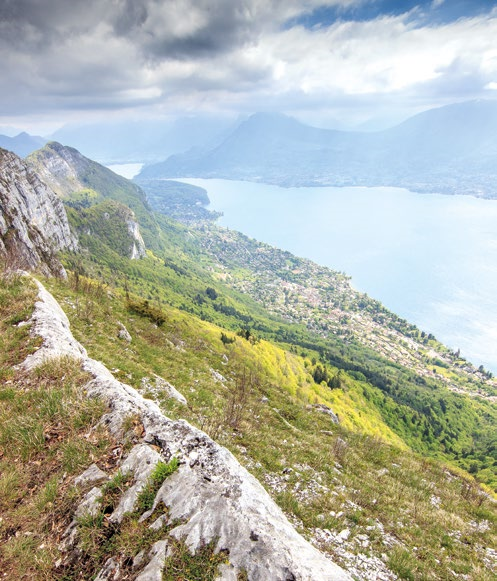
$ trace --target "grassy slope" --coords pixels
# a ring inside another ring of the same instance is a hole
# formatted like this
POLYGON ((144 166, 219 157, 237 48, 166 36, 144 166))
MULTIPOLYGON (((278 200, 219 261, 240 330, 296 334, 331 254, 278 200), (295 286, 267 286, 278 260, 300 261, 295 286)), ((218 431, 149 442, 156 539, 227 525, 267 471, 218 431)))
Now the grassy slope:
MULTIPOLYGON (((81 238, 91 253, 66 258, 69 268, 105 281, 112 286, 124 288, 156 306, 170 305, 232 331, 247 327, 254 334, 307 357, 308 374, 312 374, 318 365, 324 367, 331 378, 341 368, 344 389, 333 390, 325 389, 328 400, 340 415, 345 426, 383 433, 385 426, 407 445, 420 452, 453 461, 476 474, 493 488, 497 488, 497 469, 495 443, 497 436, 497 408, 491 402, 480 398, 471 398, 448 389, 444 381, 436 377, 425 377, 399 363, 391 361, 371 347, 363 345, 351 335, 343 336, 329 333, 326 337, 300 324, 284 321, 278 313, 270 314, 251 294, 226 283, 221 275, 241 279, 259 278, 260 265, 245 264, 243 269, 230 261, 220 270, 217 263, 224 259, 220 252, 210 253, 205 250, 205 244, 216 244, 215 231, 191 230, 158 214, 155 218, 161 229, 161 249, 139 261, 131 261, 121 256, 105 243, 107 232, 81 238), (207 288, 213 288, 217 296, 213 300, 206 292, 207 288)), ((384 318, 388 312, 374 301, 363 299, 356 305, 352 294, 347 312, 353 312, 371 304, 384 318)), ((454 372, 454 385, 475 390, 475 380, 454 372)), ((243 239, 238 250, 256 254, 257 249, 243 239)), ((296 258, 288 255, 296 264, 290 266, 290 275, 295 278, 293 266, 301 264, 296 258)), ((394 318, 391 324, 404 328, 405 322, 394 318)), ((84 218, 81 213, 78 218, 80 230, 84 230, 84 218)), ((320 275, 324 284, 331 285, 330 279, 320 275)), ((409 333, 420 333, 416 328, 407 327, 409 333)), ((270 265, 276 264, 276 258, 269 256, 270 265)), ((277 373, 278 365, 275 361, 272 373, 277 373)), ((310 308, 304 305, 303 311, 308 312, 310 308)), ((341 295, 348 296, 346 289, 341 295)))
POLYGON ((76 336, 88 348, 90 355, 103 360, 119 378, 141 389, 143 377, 152 378, 143 389, 146 395, 157 400, 167 415, 174 418, 185 418, 205 430, 230 449, 262 482, 303 533, 347 567, 355 558, 344 555, 333 536, 346 529, 351 533, 345 545, 352 555, 361 553, 379 558, 383 554, 389 568, 405 579, 454 579, 452 572, 468 575, 470 579, 491 579, 494 573, 488 568, 486 548, 495 546, 496 506, 471 478, 434 460, 428 460, 411 452, 386 425, 364 397, 361 389, 348 377, 346 389, 332 390, 315 384, 310 376, 311 361, 264 340, 253 343, 228 332, 234 343, 224 345, 220 338, 223 329, 170 306, 162 305, 165 321, 159 328, 148 319, 128 310, 123 293, 82 277, 68 282, 47 281, 69 316, 76 336), (154 388, 153 373, 169 381, 188 398, 187 409, 154 388), (341 425, 333 424, 329 417, 307 406, 316 402, 331 403, 343 421, 341 425), (132 337, 131 344, 118 338, 118 321, 126 326, 132 337), (226 379, 220 380, 211 370, 221 374, 226 379))
MULTIPOLYGON (((208 431, 229 448, 259 478, 301 532, 345 566, 357 566, 357 553, 376 559, 404 579, 445 579, 467 574, 466 579, 491 580, 496 572, 486 549, 496 545, 497 507, 472 479, 436 461, 425 459, 407 450, 371 410, 351 383, 346 390, 330 390, 311 381, 309 360, 263 340, 254 343, 226 332, 235 342, 225 345, 221 340, 222 329, 176 308, 162 305, 165 321, 159 328, 147 318, 130 311, 123 293, 82 277, 71 277, 68 282, 46 280, 72 321, 73 332, 93 356, 102 359, 119 378, 141 388, 143 378, 158 374, 170 381, 188 397, 187 409, 154 388, 152 380, 144 390, 145 395, 155 398, 169 416, 185 418, 208 431), (332 423, 329 417, 306 406, 341 394, 341 418, 370 419, 363 434, 332 423), (131 344, 117 337, 120 321, 132 335, 131 344), (345 543, 335 541, 341 531, 350 531, 345 543), (224 376, 224 381, 212 373, 213 369, 224 376)), ((12 368, 36 347, 27 328, 16 325, 29 316, 35 292, 17 279, 13 284, 0 280, 0 325, 2 344, 0 407, 0 503, 3 519, 0 524, 0 564, 14 578, 57 579, 59 574, 52 566, 58 555, 58 542, 81 493, 71 486, 74 477, 94 461, 112 470, 114 442, 104 433, 88 431, 104 411, 99 403, 82 397, 79 387, 87 380, 70 361, 53 362, 26 376, 12 368)), ((82 538, 87 572, 96 571, 111 548, 95 523, 88 523, 82 538)), ((132 554, 139 540, 148 543, 132 518, 113 541, 132 554)), ((78 571, 63 571, 66 579, 78 571)))
MULTIPOLYGON (((66 257, 66 264, 73 272, 70 285, 49 282, 71 319, 76 335, 94 357, 102 359, 119 377, 139 388, 142 379, 157 373, 173 383, 189 400, 188 410, 149 387, 148 391, 171 417, 185 417, 228 446, 259 477, 304 533, 347 565, 347 558, 330 536, 347 527, 352 533, 346 549, 387 556, 389 567, 404 578, 453 578, 452 572, 472 574, 474 579, 492 578, 485 547, 494 546, 495 506, 472 479, 435 461, 416 456, 409 448, 471 468, 490 485, 496 487, 495 430, 495 407, 448 391, 443 381, 423 378, 357 341, 351 334, 325 336, 298 317, 291 323, 267 311, 249 291, 227 283, 232 272, 235 280, 257 279, 259 266, 244 262, 220 263, 227 258, 208 250, 212 233, 188 229, 160 215, 154 215, 142 204, 140 220, 144 237, 152 251, 145 260, 131 261, 122 257, 99 230, 81 240, 89 252, 66 257), (162 311, 166 321, 159 327, 126 307, 125 292, 136 303, 162 311), (312 378, 319 364, 332 376, 342 369, 339 390, 316 384, 312 378), (331 406, 342 422, 339 426, 308 405, 320 402, 331 406), (130 345, 117 339, 118 320, 126 325, 134 338, 130 345), (250 331, 250 342, 235 335, 241 326, 250 331), (221 332, 236 341, 227 345, 221 341, 221 332), (218 381, 211 370, 221 373, 227 380, 218 381), (218 296, 212 300, 206 288, 213 288, 218 296)), ((83 231, 85 218, 75 203, 72 218, 83 231)), ((287 255, 285 268, 291 271, 297 258, 287 255)), ((237 250, 249 253, 255 248, 243 242, 237 250)), ((98 204, 89 209, 98 213, 98 204)))

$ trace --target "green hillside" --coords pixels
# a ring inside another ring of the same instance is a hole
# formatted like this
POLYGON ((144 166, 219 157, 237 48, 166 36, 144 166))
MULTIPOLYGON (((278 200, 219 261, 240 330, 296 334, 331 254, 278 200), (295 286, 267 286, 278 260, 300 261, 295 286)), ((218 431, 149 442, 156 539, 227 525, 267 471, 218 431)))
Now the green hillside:
MULTIPOLYGON (((448 460, 472 473, 495 490, 497 486, 496 442, 497 438, 497 409, 495 403, 495 382, 484 373, 479 372, 431 338, 389 312, 377 302, 352 290, 346 277, 210 224, 194 228, 183 226, 157 214, 156 219, 163 233, 163 249, 139 261, 130 261, 117 253, 118 244, 107 245, 108 231, 104 229, 99 236, 92 221, 94 234, 83 240, 91 254, 67 257, 68 268, 126 291, 135 297, 134 301, 146 301, 155 308, 174 307, 201 320, 211 322, 234 334, 244 331, 247 337, 267 340, 305 358, 308 372, 314 384, 325 384, 329 402, 342 417, 343 424, 364 431, 368 422, 360 421, 352 404, 345 414, 341 408, 344 399, 354 394, 362 400, 364 413, 381 419, 372 433, 382 433, 386 427, 412 449, 430 456, 448 460), (286 284, 302 293, 300 282, 304 279, 325 296, 324 305, 336 302, 337 320, 331 322, 318 297, 297 297, 289 291, 281 298, 276 291, 286 284), (264 280, 268 272, 278 280, 264 280), (374 323, 369 335, 365 328, 374 323), (285 307, 278 311, 278 301, 285 307), (389 351, 400 356, 388 355, 389 351)), ((83 229, 84 214, 78 214, 78 229, 83 229)))
MULTIPOLYGON (((44 280, 69 317, 74 335, 94 358, 101 360, 115 376, 157 402, 169 418, 185 418, 227 447, 262 483, 301 533, 343 566, 360 574, 374 571, 388 579, 493 579, 497 573, 496 545, 497 437, 497 382, 484 370, 479 370, 424 332, 386 310, 380 303, 350 288, 348 277, 224 229, 207 220, 182 224, 149 209, 139 190, 132 205, 148 248, 146 257, 135 261, 126 257, 127 238, 118 204, 125 204, 120 187, 99 192, 100 177, 89 184, 94 194, 81 204, 73 194, 66 198, 69 219, 80 235, 81 252, 64 255, 69 280, 44 280), (171 384, 187 398, 186 406, 171 398, 159 376, 171 384), (101 217, 115 204, 111 225, 101 217), (131 342, 118 335, 125 326, 131 342)), ((7 279, 2 279, 2 335, 6 348, 27 343, 27 336, 8 338, 4 333, 29 314, 34 297, 30 293, 17 305, 7 279)), ((10 504, 16 494, 22 507, 28 493, 22 486, 13 493, 3 475, 0 479, 0 500, 9 509, 9 518, 21 520, 20 531, 30 527, 10 504)), ((15 463, 16 432, 2 430, 1 450, 12 449, 0 462, 15 463)), ((19 359, 3 358, 1 373, 6 380, 20 381, 12 367, 19 359)), ((5 386, 1 398, 3 418, 14 414, 10 387, 5 386)), ((48 485, 49 473, 38 486, 48 485)))

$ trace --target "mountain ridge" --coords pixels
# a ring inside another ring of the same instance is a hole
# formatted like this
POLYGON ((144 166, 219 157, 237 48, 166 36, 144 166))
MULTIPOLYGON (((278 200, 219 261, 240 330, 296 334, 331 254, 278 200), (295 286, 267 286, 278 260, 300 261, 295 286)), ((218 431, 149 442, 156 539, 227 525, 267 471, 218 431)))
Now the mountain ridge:
POLYGON ((392 128, 377 132, 348 132, 313 128, 279 115, 256 114, 240 125, 222 143, 206 152, 197 153, 193 151, 172 156, 162 163, 144 166, 138 178, 157 178, 196 177, 252 180, 286 186, 386 186, 405 187, 414 191, 425 193, 467 194, 491 198, 496 196, 493 184, 496 178, 497 148, 497 103, 493 101, 475 101, 446 106, 421 113, 392 128))
POLYGON ((25 132, 22 132, 17 135, 12 137, 4 135, 0 135, 0 147, 13 152, 22 157, 24 157, 43 146, 47 140, 43 137, 31 135, 25 132))

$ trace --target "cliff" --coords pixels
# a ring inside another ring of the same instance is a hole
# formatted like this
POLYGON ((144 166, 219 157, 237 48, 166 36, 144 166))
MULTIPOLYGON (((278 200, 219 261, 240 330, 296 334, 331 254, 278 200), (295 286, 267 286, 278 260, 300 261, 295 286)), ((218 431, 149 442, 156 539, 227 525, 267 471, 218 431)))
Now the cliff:
POLYGON ((58 250, 77 250, 77 240, 71 232, 63 204, 54 192, 42 181, 28 164, 13 153, 0 149, 0 253, 11 267, 27 269, 38 269, 45 274, 64 275, 64 269, 56 257, 58 250))
MULTIPOLYGON (((100 230, 97 224, 82 225, 77 231, 81 234, 89 232, 91 236, 98 235, 100 231, 107 232, 113 228, 122 230, 118 244, 121 255, 134 259, 144 257, 147 248, 140 232, 139 220, 145 223, 153 222, 146 202, 145 195, 139 187, 105 167, 87 158, 73 148, 64 146, 56 142, 50 142, 46 146, 30 155, 28 161, 42 179, 46 183, 70 206, 79 210, 81 218, 85 213, 85 209, 100 208, 103 212, 95 211, 86 212, 89 216, 83 216, 93 222, 103 220, 104 227, 100 230), (114 200, 112 208, 100 206, 110 199, 114 200), (114 226, 109 222, 115 222, 114 226), (118 208, 116 202, 120 203, 118 208)), ((115 247, 115 239, 111 244, 115 247)))

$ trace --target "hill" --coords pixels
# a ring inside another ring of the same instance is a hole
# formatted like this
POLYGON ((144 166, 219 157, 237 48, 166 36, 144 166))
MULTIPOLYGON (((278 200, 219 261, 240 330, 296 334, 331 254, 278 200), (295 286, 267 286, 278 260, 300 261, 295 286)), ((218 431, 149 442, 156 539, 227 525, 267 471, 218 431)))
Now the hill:
POLYGON ((6 149, 15 153, 21 157, 25 157, 45 144, 46 139, 38 136, 32 136, 25 132, 22 132, 13 137, 4 135, 0 135, 0 147, 6 149))
MULTIPOLYGON (((124 231, 128 231, 128 235, 123 247, 130 248, 135 247, 138 254, 144 254, 143 240, 137 231, 136 218, 144 227, 145 243, 153 249, 161 243, 158 228, 147 201, 145 193, 136 185, 94 161, 84 156, 74 148, 64 146, 56 142, 51 142, 28 156, 27 161, 47 184, 55 191, 68 207, 74 209, 73 216, 86 214, 86 220, 104 220, 103 224, 110 224, 105 214, 112 213, 121 217, 121 227, 125 223, 124 231)), ((79 227, 79 234, 85 236, 84 231, 79 227)), ((95 229, 89 228, 90 233, 95 229)))
MULTIPOLYGON (((201 579, 214 579, 214 570, 235 564, 239 580, 247 577, 248 564, 236 559, 239 528, 215 529, 214 509, 238 497, 229 491, 199 505, 175 479, 204 469, 214 445, 194 431, 187 437, 184 419, 227 448, 262 484, 302 535, 358 579, 433 578, 491 579, 497 571, 495 527, 497 513, 494 497, 481 483, 497 488, 495 380, 365 295, 353 291, 346 276, 216 226, 210 221, 182 224, 150 211, 144 222, 136 215, 144 240, 159 232, 159 242, 139 260, 118 252, 119 230, 109 239, 109 223, 99 222, 88 211, 99 211, 100 204, 121 203, 96 191, 88 206, 67 205, 69 221, 79 233, 91 226, 92 236, 79 235, 80 252, 62 255, 69 279, 43 281, 65 311, 76 340, 85 347, 89 358, 99 359, 109 369, 101 386, 93 374, 102 364, 87 363, 82 371, 71 358, 23 372, 17 365, 40 350, 36 333, 28 334, 37 289, 14 277, 2 276, 0 301, 3 348, 0 360, 0 372, 5 379, 0 398, 0 501, 8 528, 2 527, 0 554, 3 569, 18 577, 61 578, 82 573, 95 576, 103 567, 135 577, 144 565, 139 551, 155 562, 164 579, 192 576, 193 565, 201 579), (168 464, 181 440, 183 464, 172 476, 157 477, 161 492, 154 486, 150 465, 168 464), (127 409, 121 429, 116 429, 114 410, 119 407, 116 382, 126 402, 141 401, 139 408, 127 409), (146 512, 136 513, 139 487, 149 491, 139 501, 151 509, 156 528, 149 529, 146 512), (66 559, 72 552, 59 543, 70 534, 82 559, 66 559), (82 487, 78 479, 94 462, 99 468, 82 487), (136 455, 143 449, 151 463, 144 473, 136 455), (225 530, 229 532, 232 553, 223 552, 225 530), (91 513, 77 508, 85 494, 91 513), (170 426, 169 436, 160 428, 161 422, 170 426), (195 562, 189 550, 200 546, 195 562), (168 534, 177 529, 178 545, 168 534), (137 392, 156 404, 143 403, 137 392), (174 520, 188 515, 188 523, 174 520)), ((222 489, 226 471, 219 469, 196 482, 195 490, 214 490, 213 477, 222 489)), ((250 527, 251 567, 257 567, 261 530, 250 527)), ((281 577, 307 578, 289 567, 281 577)), ((136 205, 143 194, 135 188, 136 205)))
POLYGON ((391 129, 373 133, 349 132, 326 130, 309 127, 282 115, 256 114, 240 125, 220 144, 206 151, 173 155, 164 162, 144 167, 139 178, 210 177, 259 181, 286 186, 352 185, 405 187, 414 191, 453 194, 468 194, 491 198, 496 196, 494 185, 496 177, 497 147, 497 101, 473 101, 430 110, 419 114, 391 129))

